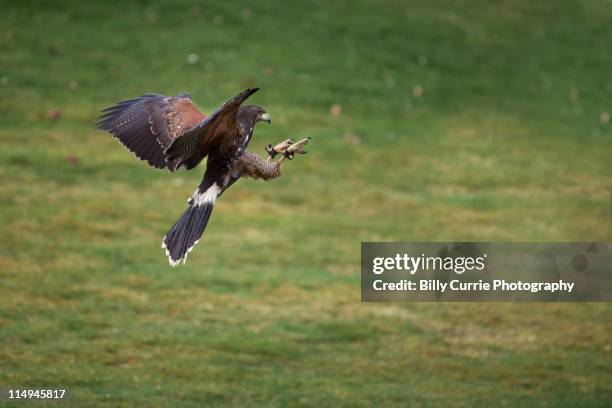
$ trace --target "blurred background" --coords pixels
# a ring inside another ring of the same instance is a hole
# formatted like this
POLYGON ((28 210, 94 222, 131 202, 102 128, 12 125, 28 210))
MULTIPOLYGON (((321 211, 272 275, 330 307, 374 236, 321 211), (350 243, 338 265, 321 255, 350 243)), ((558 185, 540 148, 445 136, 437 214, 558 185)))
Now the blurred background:
POLYGON ((292 3, 265 0, 224 2, 150 1, 0 1, 0 340, 0 386, 67 386, 74 406, 199 406, 204 405, 329 406, 405 405, 424 406, 609 406, 612 396, 612 307, 608 304, 477 304, 360 304, 359 261, 360 241, 611 241, 611 212, 612 14, 607 1, 308 1, 292 3), (249 101, 267 108, 273 125, 259 125, 249 149, 264 155, 263 146, 289 138, 313 137, 308 154, 285 164, 282 178, 269 183, 241 180, 218 201, 207 231, 184 267, 170 269, 160 245, 163 235, 185 209, 187 199, 200 181, 204 167, 172 174, 151 169, 131 155, 109 135, 93 130, 98 111, 118 101, 152 91, 170 95, 186 90, 206 113, 249 85, 263 88, 249 101))

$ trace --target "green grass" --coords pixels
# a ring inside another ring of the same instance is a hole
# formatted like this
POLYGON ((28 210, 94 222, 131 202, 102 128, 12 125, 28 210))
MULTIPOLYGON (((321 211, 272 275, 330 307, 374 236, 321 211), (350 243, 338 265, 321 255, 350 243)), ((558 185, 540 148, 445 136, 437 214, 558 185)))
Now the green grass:
POLYGON ((604 114, 612 112, 611 13, 605 2, 591 1, 349 2, 212 2, 204 5, 185 2, 0 2, 0 225, 0 386, 68 386, 73 406, 368 406, 609 406, 612 395, 612 306, 604 304, 360 304, 359 255, 360 241, 492 240, 497 241, 611 241, 610 209, 612 132, 604 114), (283 178, 269 183, 241 180, 218 201, 210 226, 185 267, 170 269, 160 247, 162 236, 184 209, 186 200, 200 180, 203 168, 175 174, 154 171, 136 160, 109 136, 92 130, 97 111, 119 100, 150 91, 171 94, 187 90, 206 112, 249 85, 263 88, 253 99, 272 114, 273 126, 259 125, 250 149, 263 154, 263 145, 290 137, 313 136, 309 154, 285 164, 283 178), (343 107, 338 118, 329 114, 333 103, 343 107), (198 63, 188 64, 189 54, 198 54, 198 63), (58 120, 49 119, 53 109, 62 113, 58 120))

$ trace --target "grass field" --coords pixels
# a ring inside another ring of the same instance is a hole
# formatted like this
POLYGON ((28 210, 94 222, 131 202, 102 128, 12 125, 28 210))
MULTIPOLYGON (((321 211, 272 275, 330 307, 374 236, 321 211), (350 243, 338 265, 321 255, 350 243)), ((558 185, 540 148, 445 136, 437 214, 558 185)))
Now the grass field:
POLYGON ((591 1, 505 1, 353 1, 285 3, 281 1, 191 2, 0 2, 0 281, 0 386, 67 386, 72 406, 440 406, 480 406, 603 407, 612 404, 612 306, 608 304, 360 304, 359 255, 360 241, 611 241, 612 109, 612 13, 607 2, 591 1), (241 180, 219 200, 207 231, 183 268, 171 269, 160 247, 161 238, 185 208, 186 200, 200 181, 203 168, 171 174, 147 168, 108 135, 92 130, 98 111, 114 102, 147 92, 172 94, 188 90, 207 113, 248 85, 263 88, 251 101, 267 108, 273 126, 259 125, 250 149, 263 154, 263 145, 290 137, 313 137, 310 153, 285 164, 283 178, 269 183, 241 180))

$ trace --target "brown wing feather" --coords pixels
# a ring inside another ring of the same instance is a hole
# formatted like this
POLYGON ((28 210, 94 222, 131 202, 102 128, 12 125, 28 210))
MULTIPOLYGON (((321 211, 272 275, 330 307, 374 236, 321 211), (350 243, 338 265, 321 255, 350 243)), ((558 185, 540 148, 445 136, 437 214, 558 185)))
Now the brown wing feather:
POLYGON ((189 96, 185 94, 169 97, 157 94, 147 94, 140 97, 124 101, 104 110, 96 128, 112 133, 120 142, 140 159, 145 160, 152 166, 158 168, 168 167, 164 149, 171 145, 174 140, 181 136, 206 117, 193 104, 189 96))
POLYGON ((148 94, 134 99, 126 100, 104 110, 102 115, 98 121, 97 128, 112 133, 125 147, 136 155, 140 160, 145 160, 152 166, 156 168, 162 168, 166 166, 165 156, 162 149, 154 135, 152 134, 150 125, 151 115, 155 108, 164 102, 165 96, 156 94, 148 94))
POLYGON ((237 116, 238 109, 246 99, 258 90, 258 88, 249 88, 234 97, 225 103, 213 113, 186 132, 172 141, 165 151, 170 169, 173 170, 184 164, 188 170, 195 167, 210 151, 213 146, 222 151, 231 145, 234 137, 239 131, 239 126, 237 116))
POLYGON ((168 167, 172 172, 182 165, 190 169, 196 166, 210 151, 214 146, 222 151, 228 147, 239 130, 237 116, 238 108, 249 96, 256 92, 259 88, 250 88, 233 97, 208 117, 203 114, 194 106, 189 95, 181 94, 172 97, 156 94, 147 94, 137 98, 124 101, 104 110, 98 122, 97 128, 111 133, 141 160, 145 160, 152 166, 158 168, 168 167))
POLYGON ((165 149, 171 145, 173 141, 183 135, 200 122, 205 119, 205 115, 196 108, 188 96, 181 95, 167 99, 167 103, 159 106, 152 116, 151 129, 156 136, 160 145, 165 149))

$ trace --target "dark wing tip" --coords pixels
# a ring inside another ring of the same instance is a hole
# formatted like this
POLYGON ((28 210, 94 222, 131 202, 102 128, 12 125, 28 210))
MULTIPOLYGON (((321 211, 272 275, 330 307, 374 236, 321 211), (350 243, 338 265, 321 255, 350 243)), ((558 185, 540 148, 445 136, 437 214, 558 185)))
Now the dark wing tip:
POLYGON ((247 88, 242 94, 246 96, 246 97, 250 96, 258 91, 259 91, 260 88, 258 87, 254 87, 256 88, 247 88))
POLYGON ((241 105, 242 103, 252 95, 257 92, 260 88, 247 88, 247 89, 241 92, 226 103, 225 106, 235 104, 241 105))

